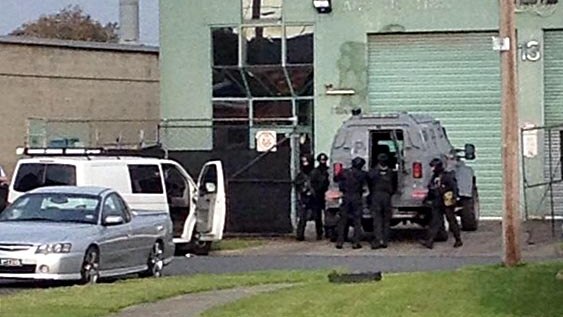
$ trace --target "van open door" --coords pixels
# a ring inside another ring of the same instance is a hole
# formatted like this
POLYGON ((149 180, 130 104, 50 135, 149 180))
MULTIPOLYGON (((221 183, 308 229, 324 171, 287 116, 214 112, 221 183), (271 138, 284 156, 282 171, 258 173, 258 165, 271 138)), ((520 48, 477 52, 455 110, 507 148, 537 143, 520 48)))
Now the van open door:
POLYGON ((222 239, 224 228, 226 213, 226 199, 224 173, 221 161, 212 161, 205 164, 198 178, 198 196, 196 208, 196 230, 200 235, 200 241, 217 241, 222 239))

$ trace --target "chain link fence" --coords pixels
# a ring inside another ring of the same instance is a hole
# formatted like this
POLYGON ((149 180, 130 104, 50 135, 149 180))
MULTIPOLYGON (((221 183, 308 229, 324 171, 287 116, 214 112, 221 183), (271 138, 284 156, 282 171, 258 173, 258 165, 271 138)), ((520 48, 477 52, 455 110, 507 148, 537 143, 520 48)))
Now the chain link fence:
POLYGON ((282 138, 301 131, 299 127, 294 126, 295 118, 271 118, 264 120, 241 118, 230 118, 228 119, 188 119, 162 120, 159 129, 160 142, 166 149, 181 150, 239 150, 250 149, 255 150, 256 144, 256 136, 258 131, 269 130, 277 131, 278 142, 282 138))
POLYGON ((53 148, 72 147, 102 147, 112 149, 139 149, 145 147, 157 145, 159 142, 159 120, 122 120, 122 119, 110 120, 56 119, 28 118, 25 145, 29 147, 49 147, 53 148))
POLYGON ((522 155, 522 167, 524 191, 525 215, 526 219, 529 219, 531 215, 542 215, 542 218, 550 218, 552 222, 552 226, 553 234, 555 231, 555 221, 559 218, 563 218, 563 180, 562 165, 563 159, 561 143, 563 138, 563 124, 559 125, 542 127, 525 127, 521 129, 522 155), (538 155, 541 159, 535 159, 538 155))

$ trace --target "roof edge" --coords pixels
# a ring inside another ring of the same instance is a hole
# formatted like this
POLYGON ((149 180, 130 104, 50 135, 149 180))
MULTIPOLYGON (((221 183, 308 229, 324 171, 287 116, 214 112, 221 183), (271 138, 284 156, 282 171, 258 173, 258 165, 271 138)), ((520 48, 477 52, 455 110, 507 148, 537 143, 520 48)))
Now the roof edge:
POLYGON ((69 40, 49 39, 33 37, 15 36, 0 36, 0 44, 28 45, 33 46, 46 46, 70 49, 81 49, 88 50, 109 51, 142 53, 155 54, 159 54, 159 47, 157 46, 124 44, 99 42, 77 41, 69 40))

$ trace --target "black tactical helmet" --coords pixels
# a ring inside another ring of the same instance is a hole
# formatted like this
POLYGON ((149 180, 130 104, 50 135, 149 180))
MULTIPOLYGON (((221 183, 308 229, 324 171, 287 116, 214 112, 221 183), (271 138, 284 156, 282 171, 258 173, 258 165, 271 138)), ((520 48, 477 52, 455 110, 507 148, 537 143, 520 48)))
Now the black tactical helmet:
POLYGON ((435 158, 429 163, 430 167, 432 167, 435 172, 439 172, 444 170, 444 165, 443 161, 439 158, 435 158))
POLYGON ((388 159, 389 159, 388 155, 384 153, 381 153, 377 155, 377 161, 380 163, 387 163, 388 159))
POLYGON ((361 169, 365 165, 365 161, 364 159, 360 157, 357 157, 352 160, 352 167, 354 168, 361 169))
POLYGON ((308 173, 314 168, 314 164, 313 157, 312 155, 302 155, 300 159, 300 167, 302 172, 308 173))
POLYGON ((312 162, 313 164, 313 159, 312 155, 302 155, 301 158, 301 165, 304 166, 311 165, 312 162))
POLYGON ((317 161, 320 163, 326 163, 327 159, 328 161, 328 156, 324 153, 320 153, 317 157, 317 161))

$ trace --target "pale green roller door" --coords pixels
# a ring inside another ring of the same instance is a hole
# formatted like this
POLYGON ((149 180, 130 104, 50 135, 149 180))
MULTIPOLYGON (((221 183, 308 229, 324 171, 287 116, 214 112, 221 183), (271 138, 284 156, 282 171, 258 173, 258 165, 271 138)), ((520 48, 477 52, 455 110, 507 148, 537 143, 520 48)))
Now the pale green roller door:
POLYGON ((478 158, 469 164, 476 170, 481 200, 481 216, 500 216, 502 212, 501 116, 500 111, 500 61, 498 52, 492 50, 491 38, 496 33, 445 33, 376 35, 369 37, 368 53, 369 57, 369 104, 372 111, 383 112, 406 111, 416 113, 428 113, 441 121, 447 129, 451 142, 457 147, 462 147, 466 143, 472 143, 476 145, 478 158))
MULTIPOLYGON (((563 125, 563 31, 546 31, 544 34, 544 84, 545 124, 548 126, 563 125)), ((562 175, 561 160, 561 142, 560 129, 552 130, 551 152, 552 150, 552 170, 555 179, 561 179, 562 175)), ((553 185, 554 208, 557 215, 563 216, 563 183, 553 185)), ((549 160, 546 156, 545 175, 549 179, 549 160)), ((547 135, 546 136, 546 153, 549 153, 549 145, 547 135)))

